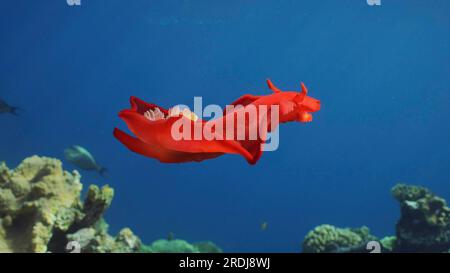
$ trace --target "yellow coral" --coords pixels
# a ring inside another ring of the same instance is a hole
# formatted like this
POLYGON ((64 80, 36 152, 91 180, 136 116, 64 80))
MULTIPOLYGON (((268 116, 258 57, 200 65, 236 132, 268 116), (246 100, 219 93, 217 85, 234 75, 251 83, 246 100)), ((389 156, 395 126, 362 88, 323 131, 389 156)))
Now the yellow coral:
POLYGON ((370 239, 374 239, 374 237, 369 234, 369 229, 366 227, 362 227, 358 229, 340 228, 330 225, 321 225, 315 228, 307 234, 304 240, 303 245, 303 251, 306 252, 320 253, 327 252, 338 252, 342 248, 351 248, 358 247, 370 239))
POLYGON ((79 197, 82 188, 78 173, 70 173, 63 171, 61 161, 54 159, 34 156, 24 160, 15 170, 9 170, 4 164, 0 165, 0 204, 0 218, 9 217, 13 221, 7 226, 2 222, 0 237, 0 251, 27 252, 47 252, 47 245, 52 236, 55 227, 63 231, 69 227, 68 222, 73 222, 75 217, 73 210, 81 208, 79 197))

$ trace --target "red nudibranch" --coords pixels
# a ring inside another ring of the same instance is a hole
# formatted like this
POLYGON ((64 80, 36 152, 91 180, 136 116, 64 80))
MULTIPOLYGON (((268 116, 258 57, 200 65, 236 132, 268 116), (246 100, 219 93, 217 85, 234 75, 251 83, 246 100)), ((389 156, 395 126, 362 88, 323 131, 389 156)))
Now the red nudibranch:
MULTIPOLYGON (((225 124, 235 124, 231 130, 237 130, 241 121, 236 119, 237 111, 225 112, 223 116, 211 121, 199 120, 196 115, 186 109, 182 111, 177 107, 168 110, 155 104, 148 103, 136 97, 130 97, 131 109, 122 110, 119 114, 135 137, 128 134, 118 128, 114 128, 114 136, 131 151, 149 157, 154 158, 165 163, 197 162, 227 154, 238 154, 242 156, 251 164, 255 164, 262 155, 262 146, 265 142, 265 136, 260 135, 255 139, 230 139, 226 138, 220 139, 197 139, 193 138, 187 139, 174 139, 172 128, 176 122, 183 121, 202 128, 206 126, 217 126, 225 124), (232 120, 236 120, 236 124, 224 119, 233 115, 232 120)), ((245 111, 252 105, 257 109, 264 109, 259 106, 271 107, 269 106, 277 106, 278 119, 280 123, 294 121, 309 122, 313 119, 311 113, 320 110, 320 101, 311 97, 307 96, 307 88, 301 83, 302 92, 288 91, 282 91, 273 85, 271 81, 267 79, 267 83, 273 94, 256 96, 245 94, 230 105, 236 106, 241 105, 241 110, 245 111)), ((267 129, 270 133, 278 124, 272 126, 269 120, 267 129)), ((247 136, 249 130, 245 124, 247 136)), ((226 134, 226 125, 223 134, 226 134)), ((244 117, 244 122, 249 119, 244 117)), ((259 110, 255 110, 259 116, 259 110)))

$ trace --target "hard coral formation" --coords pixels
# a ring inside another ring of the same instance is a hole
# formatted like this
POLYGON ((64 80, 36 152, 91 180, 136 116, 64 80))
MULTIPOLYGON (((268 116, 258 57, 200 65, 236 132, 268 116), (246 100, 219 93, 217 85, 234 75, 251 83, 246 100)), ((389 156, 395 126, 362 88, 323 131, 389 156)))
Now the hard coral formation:
POLYGON ((81 252, 86 253, 129 253, 138 252, 142 245, 140 240, 130 229, 126 228, 122 229, 119 233, 115 238, 107 233, 107 229, 98 229, 94 227, 89 227, 87 228, 83 228, 72 234, 68 234, 67 237, 69 241, 74 241, 80 243, 81 252))
POLYGON ((223 252, 222 249, 212 242, 208 241, 201 241, 203 242, 198 242, 193 244, 199 251, 201 253, 221 253, 223 252))
POLYGON ((141 252, 150 253, 220 253, 223 251, 212 242, 202 242, 191 244, 186 241, 178 239, 170 240, 163 239, 159 239, 151 244, 150 246, 144 246, 141 248, 141 252))
POLYGON ((72 224, 83 219, 82 203, 79 199, 82 186, 79 173, 75 171, 71 173, 62 170, 61 162, 53 159, 35 156, 26 159, 14 170, 9 170, 4 163, 0 167, 0 218, 2 219, 0 228, 2 236, 0 241, 4 241, 1 252, 45 252, 49 250, 47 246, 54 232, 67 232, 72 224))
MULTIPOLYGON (((391 189, 391 191, 394 197, 400 202, 401 216, 396 227, 396 236, 389 236, 384 238, 379 241, 382 252, 450 252, 450 209, 448 208, 444 199, 437 196, 426 188, 418 186, 398 184, 391 189)), ((321 225, 308 233, 303 242, 303 252, 368 252, 365 248, 368 241, 377 240, 374 236, 370 235, 367 228, 356 229, 340 228, 329 225, 321 225)))
POLYGON ((380 240, 380 243, 384 252, 393 252, 394 248, 396 244, 396 237, 394 236, 386 236, 380 240))
POLYGON ((364 226, 360 228, 353 229, 349 228, 340 228, 330 225, 321 225, 309 232, 306 236, 303 243, 303 251, 311 253, 338 252, 361 252, 366 246, 367 242, 375 240, 377 239, 369 233, 370 232, 368 228, 364 226))
MULTIPOLYGON (((75 171, 70 173, 62 169, 62 164, 59 160, 43 157, 34 156, 24 160, 16 169, 10 170, 4 163, 0 163, 0 252, 67 252, 76 251, 79 245, 79 252, 105 253, 112 252, 120 253, 139 252, 143 249, 154 249, 149 252, 157 252, 172 251, 171 245, 164 247, 159 243, 152 247, 146 247, 136 235, 128 228, 123 228, 115 238, 108 233, 108 225, 103 219, 103 214, 110 205, 114 195, 114 190, 107 185, 101 188, 95 185, 89 187, 84 201, 79 200, 83 185, 81 185, 79 172, 75 171), (76 246, 69 244, 76 241, 76 246)), ((217 247, 212 242, 197 247, 184 241, 186 246, 190 245, 195 252, 215 251, 217 247)))
POLYGON ((400 203, 401 213, 401 217, 398 222, 396 228, 396 232, 397 238, 394 251, 405 252, 442 252, 450 250, 450 211, 444 199, 437 196, 424 187, 399 184, 392 188, 392 194, 400 203))

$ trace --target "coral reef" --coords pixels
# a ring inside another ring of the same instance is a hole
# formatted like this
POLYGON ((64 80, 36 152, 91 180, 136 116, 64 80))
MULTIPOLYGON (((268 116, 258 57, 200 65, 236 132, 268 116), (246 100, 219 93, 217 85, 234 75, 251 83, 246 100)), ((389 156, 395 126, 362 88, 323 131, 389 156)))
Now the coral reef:
POLYGON ((82 210, 83 205, 78 198, 83 187, 80 181, 80 175, 75 171, 71 173, 63 171, 60 162, 47 158, 40 158, 35 156, 25 160, 14 170, 9 170, 3 162, 0 166, 0 218, 2 219, 0 228, 2 236, 0 240, 4 242, 1 252, 45 252, 49 251, 47 246, 54 232, 66 232, 73 223, 81 221, 84 217, 82 210))
MULTIPOLYGON (((59 160, 50 158, 34 156, 24 160, 16 169, 10 170, 5 163, 0 163, 0 252, 55 252, 128 253, 140 252, 151 253, 219 253, 221 249, 211 242, 190 243, 180 239, 174 239, 173 232, 165 239, 158 240, 147 246, 128 228, 124 228, 115 237, 109 234, 108 225, 102 217, 114 198, 114 190, 107 185, 100 188, 95 185, 89 186, 84 201, 80 197, 83 187, 80 181, 80 174, 76 171, 70 172, 64 171, 59 160), (70 244, 76 241, 76 245, 70 244)), ((318 226, 307 234, 303 242, 303 251, 316 253, 331 252, 343 253, 352 252, 367 252, 366 248, 368 241, 379 241, 382 252, 450 252, 450 210, 443 198, 437 196, 424 187, 399 184, 390 190, 395 199, 399 201, 401 216, 396 226, 396 236, 389 236, 378 240, 365 226, 358 228, 340 228, 330 225, 318 226)))
POLYGON ((384 251, 385 252, 393 252, 396 245, 396 240, 397 240, 395 236, 387 236, 383 238, 380 241, 382 248, 384 251))
POLYGON ((307 234, 303 242, 303 251, 310 253, 337 252, 361 252, 366 246, 367 242, 375 240, 377 238, 370 234, 369 228, 364 226, 356 229, 344 228, 340 228, 330 225, 320 225, 307 234))
POLYGON ((198 250, 201 253, 221 253, 223 252, 222 249, 217 246, 217 245, 210 241, 201 241, 203 242, 198 242, 193 244, 198 250))
POLYGON ((427 189, 423 187, 402 184, 398 184, 391 190, 394 197, 400 202, 401 216, 397 224, 396 229, 397 239, 393 250, 399 252, 442 252, 450 250, 450 211, 444 199, 437 196, 427 189))
POLYGON ((108 230, 108 224, 102 219, 97 224, 92 227, 83 228, 71 234, 67 234, 66 237, 69 242, 73 241, 79 243, 80 248, 80 252, 87 253, 129 253, 138 252, 142 245, 141 240, 128 228, 122 229, 116 237, 109 235, 108 230))
MULTIPOLYGON (((450 210, 447 206, 445 200, 435 195, 429 190, 423 187, 403 184, 398 184, 391 189, 393 196, 400 202, 401 216, 396 226, 396 236, 388 236, 379 240, 382 252, 450 252, 450 210)), ((370 235, 368 228, 364 227, 358 229, 340 228, 329 225, 321 225, 309 232, 306 236, 303 242, 303 251, 319 253, 322 252, 367 252, 366 247, 367 242, 378 240, 372 235, 370 235)))
POLYGON ((177 239, 171 240, 161 239, 154 242, 149 246, 142 246, 140 251, 147 253, 220 253, 223 251, 217 247, 214 243, 210 242, 202 242, 191 244, 183 240, 177 239))
POLYGON ((144 249, 151 250, 146 252, 182 252, 190 250, 194 252, 214 252, 220 249, 211 243, 193 245, 181 240, 180 247, 175 243, 156 242, 150 246, 143 245, 138 237, 128 228, 122 229, 115 238, 108 233, 108 225, 103 218, 104 211, 111 205, 115 190, 106 185, 101 188, 92 184, 88 189, 85 200, 81 201, 80 196, 83 186, 80 181, 80 175, 77 171, 69 172, 63 170, 60 160, 43 157, 34 156, 24 160, 15 170, 9 170, 5 163, 0 163, 0 252, 66 252, 121 253, 140 252, 144 249))

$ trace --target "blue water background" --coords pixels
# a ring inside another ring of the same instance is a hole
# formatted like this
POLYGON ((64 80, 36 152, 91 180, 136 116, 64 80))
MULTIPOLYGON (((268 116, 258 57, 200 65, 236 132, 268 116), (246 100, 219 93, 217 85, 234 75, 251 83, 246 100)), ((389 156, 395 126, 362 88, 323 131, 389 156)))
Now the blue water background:
MULTIPOLYGON (((105 179, 94 173, 82 172, 84 184, 110 184, 117 192, 106 217, 114 234, 127 225, 147 243, 173 232, 176 237, 192 241, 212 240, 226 251, 298 252, 306 232, 321 223, 354 227, 366 225, 379 237, 394 234, 400 208, 388 191, 397 182, 425 185, 450 201, 450 69, 449 1, 383 0, 381 6, 368 6, 364 0, 289 1, 285 0, 207 1, 82 0, 81 7, 69 7, 64 0, 41 1, 13 0, 2 2, 0 8, 0 98, 25 109, 20 116, 0 115, 0 158, 13 168, 25 157, 35 154, 63 158, 63 149, 73 144, 85 145, 110 172, 105 179), (309 124, 292 123, 281 126, 279 150, 265 154, 257 165, 250 167, 242 157, 229 155, 200 163, 169 165, 131 153, 113 138, 112 131, 115 126, 125 129, 125 125, 117 116, 118 111, 127 107, 131 95, 168 107, 180 103, 192 105, 194 96, 202 96, 204 104, 226 105, 245 93, 270 94, 264 82, 269 77, 282 89, 298 90, 300 81, 306 82, 312 96, 322 100, 322 109, 309 124), (263 220, 269 224, 266 231, 259 230, 263 220)), ((72 171, 75 167, 64 161, 65 168, 72 171)))

